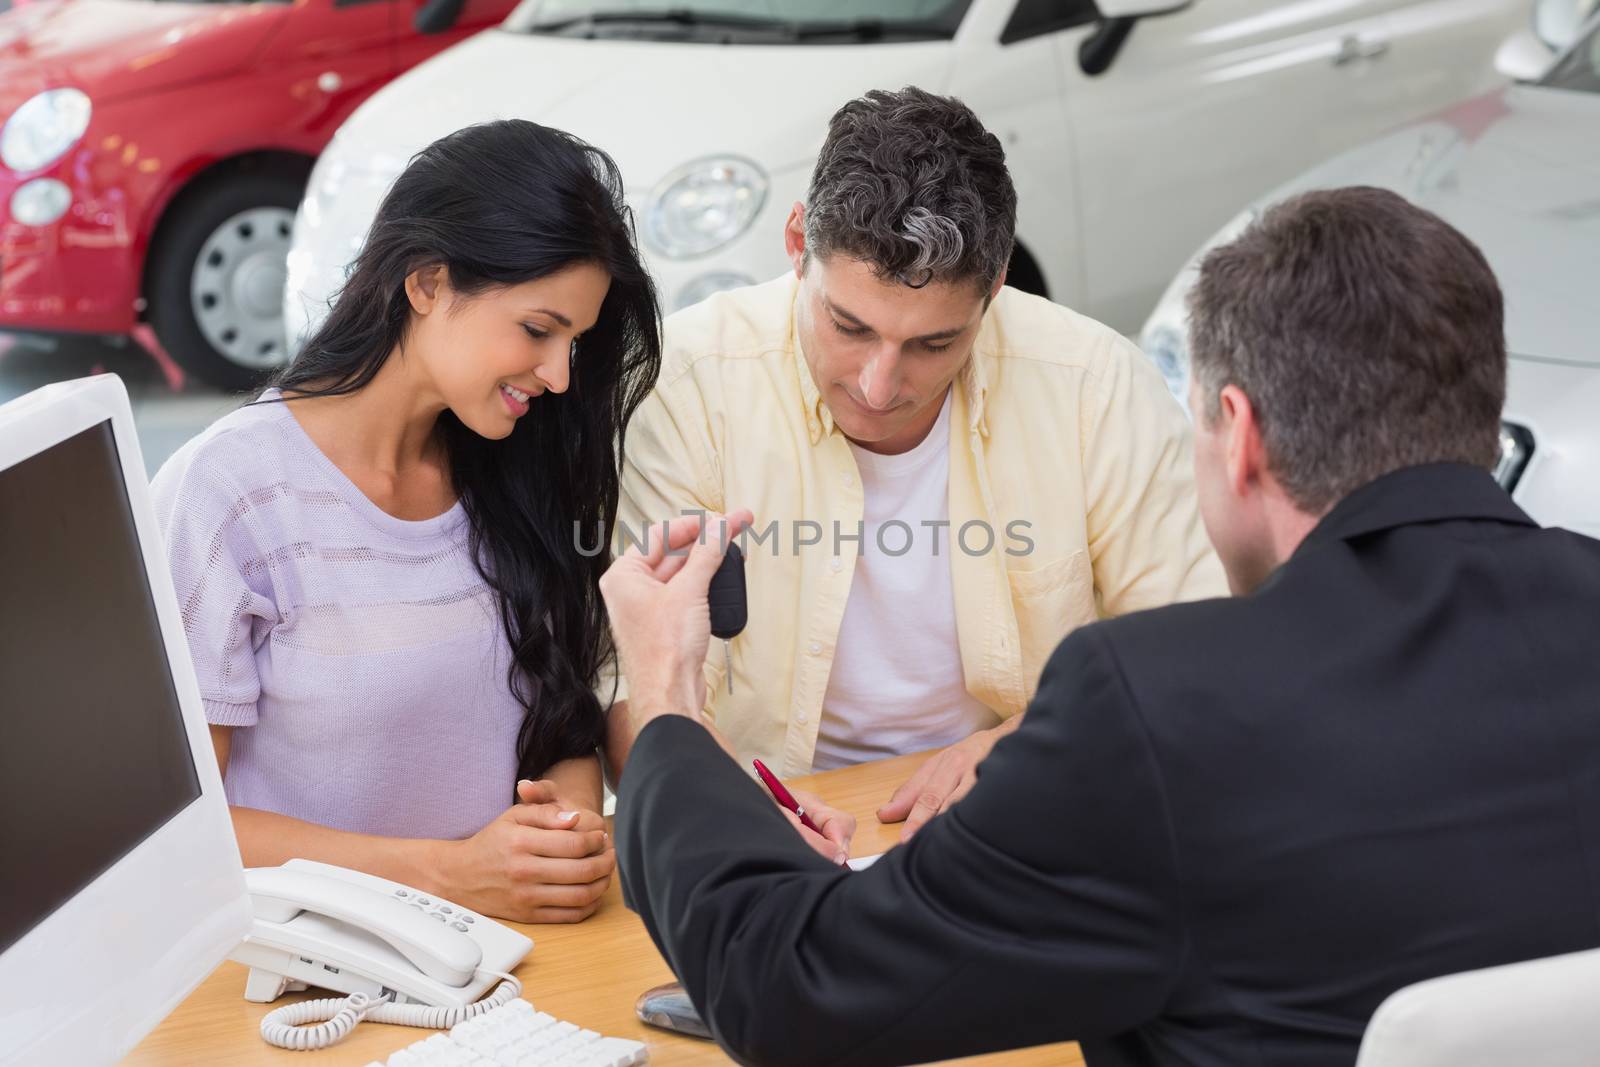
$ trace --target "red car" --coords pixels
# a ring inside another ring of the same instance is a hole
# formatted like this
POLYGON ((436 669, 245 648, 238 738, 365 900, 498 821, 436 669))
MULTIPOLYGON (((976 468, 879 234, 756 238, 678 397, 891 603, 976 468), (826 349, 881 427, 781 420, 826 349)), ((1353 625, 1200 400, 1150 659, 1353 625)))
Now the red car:
POLYGON ((165 362, 168 355, 193 376, 226 388, 245 388, 283 359, 282 295, 292 219, 314 160, 349 113, 392 78, 451 44, 504 18, 516 0, 31 0, 0 16, 0 330, 41 333, 131 334, 165 362))

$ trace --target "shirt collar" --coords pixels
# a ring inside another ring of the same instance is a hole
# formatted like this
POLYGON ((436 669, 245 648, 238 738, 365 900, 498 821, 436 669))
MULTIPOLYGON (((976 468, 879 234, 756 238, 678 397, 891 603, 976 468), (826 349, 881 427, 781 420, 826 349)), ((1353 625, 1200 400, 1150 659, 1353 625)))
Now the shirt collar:
POLYGON ((824 436, 832 433, 834 426, 832 416, 814 380, 798 334, 798 316, 795 310, 795 304, 798 300, 800 289, 796 286, 790 312, 789 346, 796 369, 805 419, 811 444, 816 445, 824 436))
MULTIPOLYGON (((992 339, 994 327, 994 309, 992 305, 985 313, 971 356, 958 378, 955 387, 963 390, 967 398, 968 430, 987 438, 989 430, 986 414, 986 399, 994 361, 992 339)), ((799 288, 796 284, 790 310, 789 345, 795 364, 803 409, 811 444, 816 446, 823 437, 832 434, 835 425, 830 411, 813 378, 800 341, 795 305, 799 297, 799 288)))
POLYGON ((1482 519, 1531 526, 1538 526, 1484 469, 1461 463, 1437 463, 1408 467, 1385 474, 1348 495, 1326 514, 1298 548, 1296 554, 1318 544, 1348 539, 1404 525, 1455 519, 1482 519))

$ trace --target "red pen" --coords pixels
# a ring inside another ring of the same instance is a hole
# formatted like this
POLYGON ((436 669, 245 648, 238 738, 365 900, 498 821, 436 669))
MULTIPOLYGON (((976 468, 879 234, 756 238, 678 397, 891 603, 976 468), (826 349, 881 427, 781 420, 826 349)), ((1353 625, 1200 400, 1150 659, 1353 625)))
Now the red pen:
POLYGON ((802 825, 820 835, 823 833, 783 784, 759 759, 754 759, 753 764, 760 779, 781 806, 793 813, 798 817, 802 825))

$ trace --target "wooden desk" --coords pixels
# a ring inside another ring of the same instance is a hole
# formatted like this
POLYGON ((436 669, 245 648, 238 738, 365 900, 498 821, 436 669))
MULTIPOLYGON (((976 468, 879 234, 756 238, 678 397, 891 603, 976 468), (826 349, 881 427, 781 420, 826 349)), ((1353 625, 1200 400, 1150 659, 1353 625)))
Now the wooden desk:
MULTIPOLYGON (((659 1067, 730 1063, 716 1045, 646 1027, 636 1020, 632 1007, 641 991, 674 980, 637 916, 622 906, 619 880, 614 880, 598 912, 582 924, 519 927, 536 942, 533 950, 515 973, 525 986, 523 996, 541 1010, 608 1035, 640 1040, 650 1047, 650 1063, 659 1067)), ((427 1036, 430 1031, 372 1023, 361 1024, 342 1044, 316 1052, 288 1052, 268 1046, 259 1035, 259 1021, 269 1009, 290 1002, 289 996, 268 1007, 243 1000, 246 967, 226 961, 123 1062, 128 1065, 333 1065, 365 1065, 427 1036)), ((852 854, 866 855, 884 851, 898 840, 899 826, 881 827, 874 812, 925 757, 918 755, 829 772, 796 782, 859 819, 852 854)), ((1084 1062, 1076 1045, 1062 1044, 959 1061, 984 1067, 1067 1067, 1084 1062)))

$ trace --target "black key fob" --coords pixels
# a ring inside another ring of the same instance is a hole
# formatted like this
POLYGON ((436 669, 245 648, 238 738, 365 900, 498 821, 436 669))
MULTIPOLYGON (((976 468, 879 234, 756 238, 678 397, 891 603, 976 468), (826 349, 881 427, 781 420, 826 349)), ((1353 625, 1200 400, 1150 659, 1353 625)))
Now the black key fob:
POLYGON ((719 639, 730 640, 740 634, 747 625, 747 597, 743 554, 737 543, 730 542, 723 560, 710 582, 708 593, 711 634, 719 639))
POLYGON ((707 1039, 712 1037, 709 1029, 699 1015, 683 987, 676 983, 650 989, 640 996, 636 1003, 636 1014, 641 1021, 649 1025, 674 1032, 707 1039))

